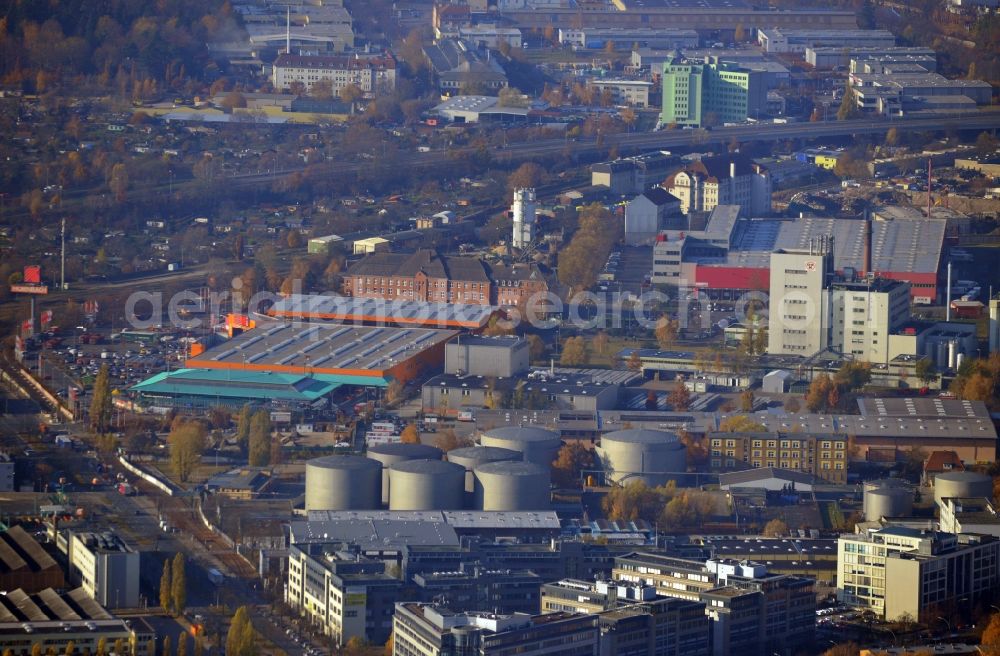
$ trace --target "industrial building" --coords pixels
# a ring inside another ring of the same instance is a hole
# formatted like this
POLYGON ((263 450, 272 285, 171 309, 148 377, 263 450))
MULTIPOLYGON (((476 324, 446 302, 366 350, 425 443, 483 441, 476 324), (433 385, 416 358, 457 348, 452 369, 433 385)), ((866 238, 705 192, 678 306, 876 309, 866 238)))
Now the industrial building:
POLYGON ((205 490, 213 494, 224 496, 236 500, 249 500, 258 498, 268 493, 271 489, 276 480, 269 469, 258 467, 244 467, 212 475, 206 481, 204 485, 205 490))
POLYGON ((69 645, 73 645, 74 653, 98 653, 98 644, 103 642, 107 650, 120 639, 134 656, 155 656, 156 633, 142 617, 120 619, 110 614, 80 587, 61 594, 49 587, 32 594, 13 586, 0 595, 0 650, 11 653, 15 656, 30 656, 34 645, 41 645, 60 654, 65 653, 69 645))
POLYGON ((439 656, 452 653, 475 653, 481 656, 497 656, 515 649, 521 656, 552 655, 597 656, 599 652, 597 617, 567 613, 555 613, 532 615, 522 613, 504 614, 453 611, 436 605, 404 602, 396 604, 393 620, 394 654, 413 656, 439 656))
POLYGON ((937 73, 923 71, 903 70, 900 65, 890 73, 852 73, 849 80, 859 110, 882 115, 925 109, 975 109, 975 105, 988 104, 992 97, 992 85, 981 80, 949 79, 937 73))
MULTIPOLYGON (((731 63, 761 74, 766 89, 775 89, 790 81, 790 70, 779 61, 769 59, 757 49, 739 48, 696 48, 688 47, 683 49, 683 56, 690 61, 704 61, 706 57, 717 57, 719 61, 731 63)), ((631 62, 632 66, 649 70, 654 77, 658 77, 665 61, 676 59, 677 49, 658 49, 641 47, 632 51, 631 62)))
POLYGON ((292 294, 277 301, 267 312, 269 316, 280 319, 318 321, 333 321, 344 324, 430 328, 447 328, 477 330, 485 326, 495 311, 491 305, 476 303, 428 302, 430 301, 361 297, 357 296, 307 295, 292 294))
POLYGON ((649 80, 616 78, 588 78, 587 87, 594 89, 598 97, 603 98, 606 93, 611 105, 620 107, 624 106, 642 108, 650 107, 650 93, 654 87, 653 83, 649 80))
POLYGON ((767 354, 772 355, 790 355, 811 356, 826 349, 830 344, 830 299, 827 292, 833 276, 833 248, 829 240, 823 239, 816 242, 811 242, 808 249, 792 251, 782 250, 774 252, 770 259, 770 286, 767 354))
POLYGON ((683 229, 687 223, 681 213, 681 200, 659 186, 653 186, 629 201, 625 209, 625 244, 635 245, 654 240, 661 230, 670 229, 683 229))
POLYGON ((909 57, 913 63, 918 63, 929 71, 936 71, 936 53, 932 48, 891 46, 887 47, 845 47, 838 45, 831 46, 810 46, 805 49, 805 61, 814 67, 826 69, 849 66, 853 60, 878 60, 883 58, 902 61, 909 57))
POLYGON ((944 604, 959 602, 973 604, 990 596, 1000 580, 1000 542, 990 536, 923 531, 899 526, 889 526, 849 535, 842 535, 838 541, 838 600, 849 605, 871 610, 880 618, 891 621, 907 614, 920 623, 934 619, 928 615, 944 604))
POLYGON ((140 554, 123 541, 118 535, 110 531, 100 533, 69 531, 66 540, 70 582, 79 586, 102 606, 113 608, 137 608, 139 604, 140 554))
MULTIPOLYGON (((483 408, 506 408, 515 415, 536 408, 555 407, 569 410, 594 411, 617 408, 622 383, 598 373, 578 372, 557 369, 553 372, 539 369, 523 377, 499 377, 492 375, 462 375, 446 373, 428 379, 421 388, 422 407, 424 412, 443 415, 453 415, 461 411, 475 412, 483 408)), ((628 379, 633 379, 637 376, 629 372, 628 379)))
POLYGON ((711 655, 710 624, 704 603, 668 598, 659 598, 651 600, 631 603, 626 606, 606 611, 598 615, 602 654, 642 654, 652 656, 707 656, 711 655))
POLYGON ((136 392, 138 406, 155 411, 159 409, 201 409, 213 407, 226 407, 235 410, 249 404, 269 404, 272 408, 299 409, 323 402, 339 385, 323 376, 311 376, 288 373, 181 368, 156 374, 130 388, 136 392))
POLYGON ((473 86, 495 92, 507 86, 508 78, 497 58, 489 55, 489 50, 456 38, 443 38, 433 44, 424 46, 424 52, 438 81, 438 87, 442 94, 457 95, 465 88, 473 86))
POLYGON ((757 40, 764 51, 770 53, 805 53, 806 48, 827 46, 843 48, 860 47, 895 47, 896 43, 895 35, 886 30, 848 29, 790 29, 764 28, 757 30, 757 40))
POLYGON ((450 330, 309 324, 275 323, 259 323, 256 329, 245 332, 221 345, 188 359, 187 366, 193 369, 297 374, 329 383, 387 387, 389 379, 408 381, 433 364, 443 361, 444 344, 458 332, 450 330))
POLYGON ((591 185, 608 188, 612 194, 624 196, 639 194, 663 181, 674 166, 680 162, 679 158, 666 151, 657 151, 591 165, 591 185))
POLYGON ((418 601, 441 603, 449 607, 472 611, 482 611, 503 614, 523 613, 532 614, 539 612, 541 577, 529 570, 489 569, 462 562, 458 571, 431 572, 415 574, 412 580, 418 591, 418 601))
POLYGON ((641 47, 670 49, 695 47, 699 46, 699 36, 696 30, 684 29, 643 28, 635 29, 607 28, 592 27, 583 29, 560 28, 558 32, 559 44, 589 49, 605 49, 610 41, 615 50, 623 50, 632 49, 637 43, 641 47))
POLYGON ((460 376, 464 375, 475 376, 489 376, 509 378, 527 371, 529 367, 529 345, 526 339, 516 336, 459 336, 445 346, 445 373, 460 376))
POLYGON ((667 431, 636 429, 626 429, 602 434, 600 445, 596 449, 596 453, 608 479, 615 483, 624 485, 633 480, 643 480, 648 487, 665 486, 669 480, 675 480, 687 471, 686 448, 676 434, 667 431))
MULTIPOLYGON (((764 467, 738 471, 719 473, 719 489, 727 491, 746 490, 760 490, 779 491, 792 490, 798 492, 810 492, 814 486, 827 482, 812 475, 801 471, 772 467, 764 467)), ((778 440, 761 440, 762 444, 769 441, 776 442, 778 440)), ((846 471, 839 475, 846 477, 846 471)), ((757 449, 758 454, 763 452, 757 449)), ((720 439, 720 444, 725 441, 720 439)))
POLYGON ((706 126, 711 127, 716 124, 741 123, 751 118, 758 119, 767 113, 767 87, 762 73, 735 63, 721 61, 716 57, 707 57, 701 62, 685 59, 679 55, 663 63, 661 82, 663 96, 660 122, 664 126, 675 125, 706 126))
MULTIPOLYGON (((709 223, 707 231, 690 239, 686 233, 662 232, 663 248, 671 251, 670 264, 658 264, 654 255, 654 281, 672 285, 680 282, 713 296, 739 293, 752 290, 767 291, 770 287, 772 254, 777 251, 800 252, 825 239, 833 254, 833 269, 838 272, 865 272, 866 233, 857 221, 805 216, 797 219, 749 220, 745 212, 740 219, 730 222, 709 223)), ((913 303, 934 304, 939 298, 939 273, 947 221, 939 219, 872 221, 870 272, 877 272, 878 277, 909 282, 913 303)))
POLYGON ((0 590, 15 590, 20 589, 25 593, 30 595, 49 588, 62 589, 66 586, 62 569, 52 556, 29 534, 21 527, 16 525, 0 533, 0 590))
POLYGON ((391 634, 393 605, 399 596, 403 581, 387 574, 385 562, 339 552, 329 544, 294 544, 289 548, 287 585, 285 589, 285 602, 304 617, 307 622, 342 647, 353 637, 359 637, 371 643, 383 644, 391 634))

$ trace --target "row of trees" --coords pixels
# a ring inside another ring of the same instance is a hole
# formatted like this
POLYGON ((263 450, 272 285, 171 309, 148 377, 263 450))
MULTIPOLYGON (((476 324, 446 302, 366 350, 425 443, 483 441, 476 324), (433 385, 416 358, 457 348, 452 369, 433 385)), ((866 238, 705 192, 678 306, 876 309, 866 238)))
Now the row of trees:
POLYGON ((657 524, 664 530, 668 531, 699 526, 714 513, 715 503, 709 494, 698 490, 678 489, 674 481, 669 481, 667 485, 653 488, 648 486, 642 479, 630 481, 622 486, 612 488, 601 504, 609 519, 629 521, 640 519, 657 524))
POLYGON ((181 615, 186 607, 186 585, 185 558, 183 554, 178 552, 173 559, 165 559, 160 582, 159 597, 161 607, 166 611, 176 615, 181 615))
POLYGON ((621 220, 614 216, 601 204, 595 203, 584 207, 581 211, 577 229, 569 244, 559 254, 558 278, 560 282, 576 291, 587 290, 595 284, 600 270, 621 234, 621 220))
POLYGON ((822 413, 845 409, 853 400, 851 393, 861 389, 871 381, 871 363, 852 361, 844 364, 832 377, 828 374, 822 373, 815 377, 811 383, 805 399, 805 405, 809 412, 822 413))
POLYGON ((279 464, 281 460, 281 443, 279 438, 273 434, 273 428, 269 412, 264 409, 253 410, 251 406, 245 405, 241 410, 237 420, 236 439, 242 451, 248 455, 248 464, 255 467, 279 464))

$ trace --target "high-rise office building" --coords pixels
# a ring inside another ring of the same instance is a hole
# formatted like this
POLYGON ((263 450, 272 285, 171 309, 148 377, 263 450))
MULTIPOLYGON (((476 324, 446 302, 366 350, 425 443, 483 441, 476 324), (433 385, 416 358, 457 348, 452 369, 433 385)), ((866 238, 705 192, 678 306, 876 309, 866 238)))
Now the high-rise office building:
POLYGON ((707 126, 743 122, 751 118, 758 118, 766 112, 767 91, 762 72, 744 68, 734 63, 720 61, 715 57, 706 57, 704 61, 687 61, 679 54, 663 63, 662 84, 663 96, 661 118, 661 125, 696 126, 707 126))

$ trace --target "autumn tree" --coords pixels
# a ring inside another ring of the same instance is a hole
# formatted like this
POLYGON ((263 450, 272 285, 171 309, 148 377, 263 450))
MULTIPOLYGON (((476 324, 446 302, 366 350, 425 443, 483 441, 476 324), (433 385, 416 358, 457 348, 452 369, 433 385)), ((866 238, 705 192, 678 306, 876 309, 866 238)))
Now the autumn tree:
POLYGON ((602 508, 609 519, 616 521, 620 520, 629 521, 640 519, 654 521, 663 505, 662 495, 655 489, 650 487, 641 479, 633 479, 620 486, 613 487, 607 494, 602 502, 602 508))
POLYGON ((762 535, 766 537, 779 537, 787 535, 789 529, 786 523, 781 518, 775 518, 766 523, 762 530, 762 535))
POLYGON ((344 652, 346 656, 361 656, 366 652, 368 645, 367 641, 363 637, 355 635, 349 638, 345 646, 344 652))
POLYGON ((456 449, 473 446, 474 442, 470 436, 459 436, 454 429, 449 428, 444 430, 436 439, 436 446, 446 453, 456 449))
POLYGON ((594 452, 587 448, 579 441, 574 441, 566 444, 560 448, 556 459, 552 466, 552 478, 554 483, 561 487, 579 487, 581 471, 595 469, 594 452))
POLYGON ((748 413, 753 411, 755 396, 752 390, 746 389, 741 393, 740 398, 741 411, 748 413))
POLYGON ((170 612, 172 605, 172 584, 171 561, 165 558, 159 588, 159 597, 160 605, 166 612, 170 612))
POLYGON ((272 426, 269 411, 260 408, 253 416, 251 420, 248 441, 248 462, 251 467, 268 466, 270 457, 272 433, 272 426))
POLYGON ((544 171, 541 166, 534 162, 525 162, 508 176, 507 184, 507 188, 511 191, 521 188, 534 188, 540 185, 543 177, 544 171))
POLYGON ((829 395, 834 386, 833 382, 829 375, 824 372, 816 376, 812 381, 806 394, 805 405, 808 411, 812 413, 823 412, 827 411, 829 404, 829 395))
POLYGON ((848 120, 860 117, 860 111, 857 106, 857 100, 856 93, 852 85, 848 83, 845 88, 841 104, 836 115, 838 120, 848 120))
POLYGON ((186 607, 187 594, 186 587, 185 559, 184 554, 178 552, 173 559, 171 579, 171 598, 174 614, 178 615, 183 614, 186 607))
POLYGON ((997 656, 1000 652, 1000 612, 994 612, 990 617, 989 621, 981 636, 980 643, 983 652, 991 656, 997 656))
POLYGON ((712 499, 708 493, 695 490, 683 490, 672 497, 668 503, 664 506, 659 518, 660 524, 671 530, 681 528, 692 528, 700 525, 712 514, 714 506, 712 499))
POLYGON ((416 424, 408 424, 403 430, 400 436, 400 442, 408 444, 417 444, 421 443, 420 434, 416 424))
POLYGON ((92 390, 92 398, 90 408, 90 423, 93 430, 99 434, 105 433, 109 426, 112 407, 112 399, 108 365, 102 365, 95 378, 92 390))
POLYGON ((233 616, 225 641, 225 656, 254 656, 257 652, 255 631, 252 626, 247 606, 240 606, 233 616))
POLYGON ((603 331, 599 331, 592 339, 592 344, 597 353, 604 354, 608 346, 610 339, 607 333, 603 331))
POLYGON ((656 324, 655 332, 655 336, 658 345, 661 350, 667 350, 671 348, 676 341, 679 333, 679 321, 675 319, 671 319, 667 317, 661 317, 656 324))
POLYGON ((207 435, 204 425, 197 421, 183 421, 171 430, 167 439, 170 449, 171 463, 175 473, 181 482, 186 482, 199 463, 204 450, 207 435))
POLYGON ((250 404, 246 404, 242 407, 238 416, 235 437, 238 444, 242 450, 246 451, 250 433, 251 420, 253 416, 253 409, 250 404))
POLYGON ((586 351, 586 345, 583 336, 568 337, 564 342, 560 359, 560 364, 567 366, 579 366, 585 364, 587 358, 586 351))
POLYGON ((233 90, 226 94, 221 101, 222 108, 227 111, 230 112, 235 109, 247 107, 247 101, 245 96, 238 91, 233 90))
POLYGON ((637 349, 633 349, 629 357, 626 362, 626 367, 631 371, 637 372, 642 370, 642 361, 637 349))
POLYGON ((928 357, 924 357, 916 363, 914 370, 915 375, 924 383, 928 384, 936 380, 938 376, 938 373, 934 361, 928 357))
POLYGON ((690 391, 683 380, 677 380, 667 397, 667 401, 675 412, 682 412, 687 411, 690 406, 692 400, 690 391))
POLYGON ((527 339, 529 346, 529 357, 531 361, 538 361, 545 357, 546 347, 542 338, 534 334, 528 334, 527 339))
POLYGON ((309 89, 309 95, 320 100, 329 100, 333 98, 333 88, 331 80, 326 79, 315 80, 309 89))
POLYGON ((340 89, 339 94, 340 100, 348 105, 352 105, 363 97, 363 92, 358 85, 353 83, 344 86, 340 89))

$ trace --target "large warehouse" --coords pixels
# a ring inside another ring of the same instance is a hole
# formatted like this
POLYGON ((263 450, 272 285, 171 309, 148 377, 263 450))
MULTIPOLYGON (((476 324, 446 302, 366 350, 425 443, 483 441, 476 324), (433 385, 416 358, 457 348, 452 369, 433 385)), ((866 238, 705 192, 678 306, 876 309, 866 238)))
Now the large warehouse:
POLYGON ((258 321, 256 328, 245 332, 219 346, 190 357, 184 369, 158 374, 133 387, 139 398, 139 404, 163 407, 202 407, 210 405, 239 405, 270 400, 272 405, 292 408, 321 403, 340 386, 387 387, 391 380, 407 382, 426 369, 438 366, 444 361, 444 344, 458 333, 454 330, 258 321))
POLYGON ((304 295, 294 294, 279 301, 268 310, 268 315, 278 318, 331 321, 367 325, 395 325, 407 327, 450 328, 477 330, 484 327, 498 309, 490 305, 425 302, 417 300, 389 300, 385 299, 326 295, 304 295))
MULTIPOLYGON (((793 220, 771 219, 738 220, 730 222, 709 220, 706 231, 667 231, 662 234, 654 249, 654 283, 677 284, 678 280, 704 290, 769 290, 770 256, 776 250, 794 250, 808 248, 810 241, 822 236, 832 236, 834 247, 834 267, 839 271, 864 269, 864 231, 859 221, 818 217, 802 217, 793 220)), ((872 250, 872 269, 879 277, 910 282, 913 303, 934 304, 938 298, 938 273, 944 245, 946 221, 934 219, 873 221, 872 250)))

